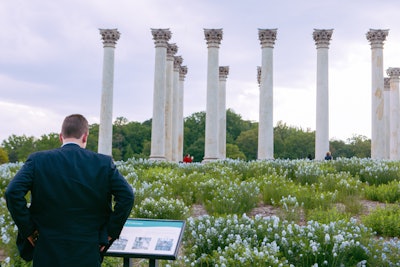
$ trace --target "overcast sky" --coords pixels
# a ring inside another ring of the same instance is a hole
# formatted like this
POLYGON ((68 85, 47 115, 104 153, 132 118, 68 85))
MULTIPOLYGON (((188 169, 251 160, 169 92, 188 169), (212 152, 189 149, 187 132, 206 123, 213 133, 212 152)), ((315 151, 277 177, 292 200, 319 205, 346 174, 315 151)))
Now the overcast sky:
POLYGON ((207 46, 204 37, 204 28, 223 28, 223 38, 219 51, 219 64, 231 67, 227 80, 227 106, 247 120, 258 121, 259 88, 257 82, 257 66, 261 65, 261 47, 258 38, 258 29, 278 28, 274 51, 274 127, 278 121, 304 129, 315 130, 316 90, 316 48, 312 35, 314 29, 334 29, 329 49, 329 82, 330 138, 345 140, 355 134, 370 137, 371 125, 371 51, 366 35, 369 29, 390 29, 384 48, 384 70, 390 67, 400 67, 400 2, 396 0, 328 0, 324 1, 256 0, 241 1, 237 0, 145 0, 141 1, 123 0, 112 1, 100 0, 1 0, 0 11, 0 25, 2 36, 0 40, 0 142, 13 134, 39 137, 43 134, 60 131, 60 125, 64 117, 72 113, 83 113, 91 123, 99 123, 103 56, 103 48, 99 28, 117 28, 121 34, 115 50, 114 97, 113 117, 125 117, 130 121, 142 122, 152 117, 155 51, 150 28, 169 28, 172 33, 171 43, 176 43, 179 49, 177 55, 181 55, 188 70, 184 86, 184 117, 206 109, 207 46))

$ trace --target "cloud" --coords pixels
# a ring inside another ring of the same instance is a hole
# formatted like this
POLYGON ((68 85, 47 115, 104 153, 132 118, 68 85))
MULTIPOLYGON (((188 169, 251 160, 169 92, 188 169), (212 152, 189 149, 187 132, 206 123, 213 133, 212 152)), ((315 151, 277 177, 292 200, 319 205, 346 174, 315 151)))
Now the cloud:
POLYGON ((0 23, 4 25, 0 42, 0 91, 2 107, 8 113, 1 113, 0 120, 14 119, 15 128, 2 129, 2 134, 26 132, 41 133, 43 116, 48 116, 57 127, 65 115, 78 112, 97 122, 99 117, 102 79, 103 49, 99 28, 118 28, 122 35, 115 48, 114 94, 114 118, 122 116, 135 121, 143 121, 151 118, 152 114, 155 50, 150 28, 170 28, 172 35, 171 41, 179 45, 178 54, 183 57, 183 64, 188 66, 184 89, 184 115, 188 116, 195 112, 205 111, 206 105, 207 46, 204 37, 203 28, 223 28, 224 35, 219 49, 220 65, 230 66, 227 82, 227 107, 235 110, 245 119, 258 120, 258 88, 255 68, 261 64, 261 48, 258 38, 258 28, 278 28, 278 34, 274 49, 274 119, 304 128, 314 128, 315 114, 316 64, 316 49, 312 36, 313 28, 334 28, 329 52, 330 120, 330 135, 348 139, 353 132, 370 136, 370 62, 371 50, 365 35, 370 28, 390 28, 384 51, 384 69, 400 66, 398 17, 400 6, 393 0, 378 2, 372 0, 338 1, 314 1, 300 2, 285 0, 262 1, 258 0, 240 1, 196 1, 174 0, 162 2, 156 0, 138 1, 124 0, 113 2, 102 0, 67 0, 54 1, 50 0, 32 1, 16 0, 3 2, 0 8, 0 23), (18 116, 29 113, 31 124, 26 124, 18 116))
POLYGON ((0 119, 0 124, 4 126, 0 132, 0 140, 4 140, 11 136, 11 133, 19 136, 23 135, 39 137, 44 134, 48 134, 52 132, 58 133, 60 131, 60 127, 63 117, 47 109, 43 108, 35 107, 13 103, 5 102, 0 102, 0 119), (3 130, 7 128, 7 132, 3 130))

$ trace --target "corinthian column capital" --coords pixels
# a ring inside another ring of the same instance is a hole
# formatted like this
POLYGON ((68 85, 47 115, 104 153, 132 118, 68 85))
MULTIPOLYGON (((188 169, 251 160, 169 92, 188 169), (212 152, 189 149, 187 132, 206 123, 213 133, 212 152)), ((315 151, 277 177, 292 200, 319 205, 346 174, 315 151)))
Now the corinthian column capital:
POLYGON ((371 29, 367 32, 366 37, 369 42, 370 42, 371 48, 383 48, 383 43, 388 35, 389 30, 375 29, 371 29))
POLYGON ((329 46, 333 31, 333 29, 314 29, 313 36, 313 38, 318 49, 319 48, 329 48, 329 46))
POLYGON ((208 47, 214 47, 219 48, 223 35, 223 33, 222 29, 204 29, 205 39, 207 42, 208 47))
POLYGON ((219 78, 223 80, 226 80, 229 73, 229 66, 219 66, 219 78))
POLYGON ((174 60, 174 56, 177 52, 178 50, 178 46, 174 43, 168 43, 167 46, 167 60, 172 60, 170 61, 174 60))
POLYGON ((167 48, 168 44, 168 40, 169 41, 171 37, 171 33, 169 29, 151 29, 152 35, 153 35, 153 39, 155 43, 155 47, 163 47, 167 48))
POLYGON ((389 77, 385 77, 384 80, 384 90, 386 91, 390 91, 390 79, 389 77))
POLYGON ((274 46, 277 34, 277 29, 258 29, 258 32, 260 43, 263 49, 265 47, 269 47, 273 48, 274 46))
POLYGON ((105 47, 111 47, 115 48, 116 42, 119 40, 120 34, 117 29, 99 29, 100 31, 101 37, 102 35, 103 45, 105 47))
POLYGON ((179 79, 182 81, 184 81, 186 75, 188 71, 188 70, 187 66, 181 66, 179 72, 179 79))
POLYGON ((180 71, 180 68, 183 61, 183 58, 180 56, 174 56, 174 71, 178 71, 176 72, 180 71))
POLYGON ((388 76, 392 79, 392 78, 396 78, 398 79, 400 75, 400 68, 390 68, 392 67, 388 68, 386 72, 388 76))

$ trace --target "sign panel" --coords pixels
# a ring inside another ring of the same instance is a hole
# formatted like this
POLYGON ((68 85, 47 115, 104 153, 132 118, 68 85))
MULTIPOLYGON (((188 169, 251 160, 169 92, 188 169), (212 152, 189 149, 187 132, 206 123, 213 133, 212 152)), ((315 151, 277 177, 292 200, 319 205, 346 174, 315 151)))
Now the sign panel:
POLYGON ((137 258, 162 259, 175 260, 177 256, 185 225, 185 221, 175 220, 134 219, 129 218, 125 223, 119 239, 115 240, 111 247, 107 250, 106 256, 113 256, 137 258))

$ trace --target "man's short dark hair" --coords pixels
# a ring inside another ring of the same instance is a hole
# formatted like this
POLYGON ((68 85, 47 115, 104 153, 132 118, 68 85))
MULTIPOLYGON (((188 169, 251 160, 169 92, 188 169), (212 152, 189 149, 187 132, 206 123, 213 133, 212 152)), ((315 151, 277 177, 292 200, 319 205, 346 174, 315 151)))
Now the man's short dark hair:
POLYGON ((64 120, 62 126, 61 134, 62 134, 64 138, 78 138, 82 137, 82 135, 88 132, 89 127, 87 119, 82 115, 78 114, 74 114, 67 116, 64 120))

